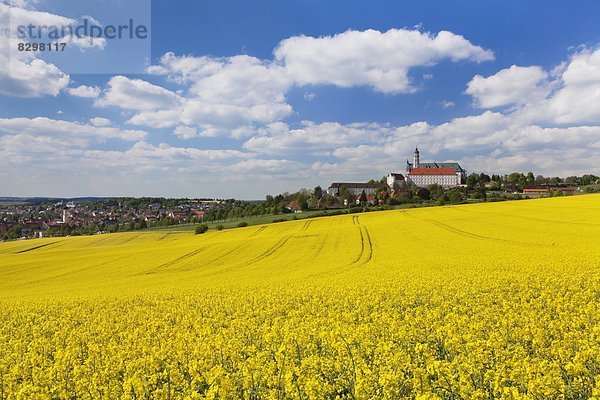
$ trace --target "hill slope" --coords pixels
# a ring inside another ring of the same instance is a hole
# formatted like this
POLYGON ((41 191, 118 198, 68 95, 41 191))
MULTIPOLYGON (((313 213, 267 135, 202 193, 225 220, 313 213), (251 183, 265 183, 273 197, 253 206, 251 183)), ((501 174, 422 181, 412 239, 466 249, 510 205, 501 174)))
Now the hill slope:
POLYGON ((600 219, 600 199, 597 195, 571 198, 545 199, 529 201, 405 210, 322 218, 222 231, 195 236, 189 233, 125 233, 87 237, 53 238, 5 243, 0 243, 0 297, 55 295, 64 296, 115 293, 172 289, 190 289, 225 284, 243 284, 305 279, 339 279, 339 274, 386 274, 399 275, 436 270, 468 273, 472 268, 494 274, 498 269, 516 271, 544 266, 551 260, 553 265, 568 263, 585 264, 599 255, 596 243, 600 219))

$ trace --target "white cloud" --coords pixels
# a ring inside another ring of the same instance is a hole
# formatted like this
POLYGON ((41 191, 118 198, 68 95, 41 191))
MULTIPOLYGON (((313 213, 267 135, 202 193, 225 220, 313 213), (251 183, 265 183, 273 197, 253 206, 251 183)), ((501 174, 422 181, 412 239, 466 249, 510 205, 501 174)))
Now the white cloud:
POLYGON ((308 92, 304 94, 303 97, 306 101, 311 101, 316 97, 316 93, 312 92, 308 92))
POLYGON ((82 52, 92 49, 102 50, 106 47, 107 43, 106 39, 101 37, 77 36, 70 35, 64 37, 60 39, 60 43, 66 43, 70 47, 76 47, 82 52))
POLYGON ((130 118, 127 122, 131 124, 143 126, 147 126, 158 129, 163 128, 173 127, 180 123, 182 109, 165 109, 163 110, 143 111, 130 118))
POLYGON ((133 79, 122 76, 114 76, 109 80, 107 89, 104 91, 103 96, 98 99, 95 104, 102 107, 107 106, 116 106, 124 109, 149 111, 174 108, 181 104, 181 98, 176 94, 160 86, 154 85, 146 81, 139 79, 133 79))
POLYGON ((143 139, 148 133, 140 130, 121 130, 117 128, 97 126, 62 120, 58 120, 41 117, 34 118, 0 118, 0 132, 13 135, 24 134, 41 137, 61 138, 67 146, 71 140, 78 139, 88 141, 103 141, 110 138, 117 138, 130 141, 143 139))
POLYGON ((466 93, 473 96, 477 105, 487 108, 509 105, 514 105, 507 115, 516 123, 525 126, 529 124, 557 124, 563 126, 574 124, 600 124, 600 55, 600 49, 592 50, 585 48, 571 56, 570 60, 547 72, 537 66, 521 67, 512 66, 486 78, 476 75, 468 85, 466 93))
POLYGON ((70 78, 56 66, 39 59, 35 58, 35 54, 15 51, 11 54, 11 49, 15 49, 19 42, 16 38, 16 27, 20 25, 68 25, 76 21, 71 19, 49 13, 30 10, 21 7, 28 6, 30 2, 18 2, 13 4, 19 7, 10 7, 4 3, 0 3, 0 27, 11 30, 7 36, 4 31, 0 36, 0 94, 17 97, 30 97, 55 96, 69 84, 70 78))
POLYGON ((0 35, 0 93, 4 95, 18 97, 40 97, 49 95, 54 96, 58 95, 70 82, 70 77, 54 65, 33 57, 32 55, 16 55, 11 57, 9 53, 11 46, 16 46, 16 41, 0 35))
POLYGON ((572 56, 561 77, 562 85, 557 91, 544 102, 530 105, 526 111, 530 117, 562 124, 600 123, 600 48, 593 51, 586 49, 572 56))
POLYGON ((282 67, 275 64, 244 55, 224 58, 183 56, 179 57, 170 52, 161 57, 160 65, 149 67, 149 72, 160 75, 166 75, 168 79, 176 83, 187 85, 187 92, 177 111, 164 112, 168 122, 157 121, 155 116, 145 113, 137 115, 131 119, 132 123, 142 124, 151 123, 155 126, 174 126, 181 123, 197 127, 201 136, 243 136, 253 124, 263 124, 282 119, 290 115, 293 111, 291 106, 285 102, 285 94, 291 85, 282 67))
POLYGON ((95 117, 90 119, 90 124, 96 127, 104 127, 111 126, 112 124, 112 122, 108 119, 100 117, 95 117))
MULTIPOLYGON (((293 85, 324 83, 343 86, 369 85, 382 92, 412 92, 407 75, 409 69, 416 66, 432 65, 444 59, 455 61, 466 60, 477 62, 493 59, 492 53, 472 44, 461 36, 444 31, 434 35, 415 30, 393 29, 383 33, 372 30, 362 32, 350 31, 331 37, 316 38, 294 37, 282 41, 275 50, 275 61, 263 60, 245 55, 218 58, 210 57, 178 56, 172 53, 163 54, 159 63, 146 69, 149 73, 164 76, 173 83, 185 86, 185 91, 180 95, 143 81, 137 81, 137 88, 132 88, 131 81, 121 77, 112 79, 104 97, 98 101, 98 105, 112 105, 141 112, 130 118, 129 123, 160 128, 175 128, 182 125, 195 128, 197 136, 228 136, 238 138, 250 136, 256 127, 282 120, 293 114, 293 109, 286 101, 286 94, 293 85), (146 99, 159 95, 161 100, 146 104, 146 99)), ((173 132, 183 137, 192 135, 191 130, 173 132)), ((314 94, 309 94, 305 98, 312 101, 314 94)))
POLYGON ((199 136, 196 128, 187 126, 179 126, 174 130, 173 134, 183 139, 190 139, 199 136))
POLYGON ((317 38, 304 36, 291 37, 282 41, 274 51, 276 61, 284 65, 287 73, 297 84, 331 84, 342 87, 368 85, 381 92, 390 93, 407 93, 415 90, 407 75, 410 68, 421 66, 431 66, 444 59, 455 61, 467 60, 477 62, 493 60, 493 53, 471 43, 463 37, 447 31, 442 31, 435 35, 417 30, 391 29, 386 32, 380 32, 375 30, 357 31, 350 30, 336 35, 317 38))
POLYGON ((244 148, 257 152, 271 154, 293 154, 330 155, 335 149, 345 145, 367 143, 383 143, 385 136, 391 134, 393 129, 388 126, 377 124, 358 123, 345 125, 335 122, 328 122, 317 124, 305 120, 298 129, 292 129, 285 123, 273 123, 259 130, 257 134, 244 143, 244 148))
POLYGON ((21 1, 16 3, 13 2, 12 6, 0 2, 0 18, 1 26, 14 28, 15 33, 17 27, 21 25, 26 26, 30 25, 39 26, 48 26, 52 25, 57 26, 68 26, 76 22, 76 20, 47 12, 37 11, 27 8, 32 2, 21 1))
POLYGON ((88 86, 82 85, 75 88, 70 88, 67 90, 69 94, 77 97, 88 98, 96 98, 99 96, 100 92, 100 88, 96 86, 88 86))
POLYGON ((574 55, 571 59, 562 75, 562 78, 566 86, 585 86, 591 84, 597 85, 600 81, 600 48, 593 51, 589 49, 584 49, 584 50, 574 55))
POLYGON ((477 75, 468 83, 466 93, 474 97, 476 106, 482 108, 491 108, 512 105, 521 105, 530 103, 544 99, 550 92, 552 87, 548 81, 548 75, 540 66, 534 66, 524 67, 513 65, 510 68, 504 69, 488 77, 484 77, 477 75))

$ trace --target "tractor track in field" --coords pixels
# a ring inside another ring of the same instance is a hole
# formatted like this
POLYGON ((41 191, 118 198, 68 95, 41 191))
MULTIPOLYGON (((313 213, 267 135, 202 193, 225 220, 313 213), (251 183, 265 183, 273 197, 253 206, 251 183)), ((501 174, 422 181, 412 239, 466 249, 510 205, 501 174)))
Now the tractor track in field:
POLYGON ((136 239, 142 235, 140 234, 136 234, 138 235, 135 235, 118 244, 119 245, 125 244, 136 239))
POLYGON ((362 257, 364 252, 364 245, 365 245, 363 233, 362 228, 361 230, 359 226, 359 230, 361 246, 360 251, 356 258, 352 261, 351 265, 357 264, 362 257))
MULTIPOLYGON (((261 261, 271 256, 284 246, 295 234, 290 234, 276 242, 274 245, 253 259, 241 264, 237 265, 235 268, 243 267, 251 265, 261 261)), ((299 232, 307 231, 313 221, 306 221, 302 227, 299 232)), ((267 227, 265 226, 253 233, 250 237, 251 237, 260 233, 262 228, 266 229, 267 227)))
POLYGON ((568 220, 558 220, 548 219, 523 215, 518 215, 509 213, 505 213, 495 212, 494 213, 482 211, 476 211, 470 210, 466 211, 463 209, 457 208, 454 210, 462 212, 476 213, 480 215, 491 216, 497 215, 519 219, 524 219, 533 221, 537 222, 550 223, 556 223, 568 225, 574 224, 576 225, 591 226, 596 227, 600 226, 600 224, 591 222, 587 222, 568 220))
POLYGON ((350 266, 356 265, 361 266, 367 263, 372 259, 373 251, 373 246, 369 231, 367 227, 361 224, 358 216, 353 216, 353 225, 357 226, 359 231, 361 246, 359 254, 357 256, 349 265, 350 266))
POLYGON ((93 241, 90 243, 83 246, 82 247, 84 248, 96 246, 100 243, 102 243, 108 240, 112 239, 112 237, 110 237, 110 234, 103 234, 104 237, 102 237, 97 240, 93 241))
POLYGON ((15 252, 12 254, 20 254, 29 252, 42 248, 58 243, 60 241, 53 241, 55 242, 48 243, 41 245, 36 246, 26 249, 15 252))
POLYGON ((551 245, 524 242, 505 239, 489 236, 481 235, 469 232, 452 226, 441 222, 429 219, 417 217, 413 215, 403 212, 404 215, 436 226, 449 232, 465 237, 472 239, 491 241, 504 243, 522 246, 531 247, 551 247, 551 245))
POLYGON ((308 229, 313 221, 311 220, 309 220, 305 222, 301 230, 300 229, 301 233, 303 231, 309 230, 308 229))
POLYGON ((124 257, 117 257, 117 258, 97 264, 92 265, 88 266, 62 273, 42 278, 38 279, 17 284, 15 287, 25 286, 42 282, 53 279, 67 277, 67 276, 87 271, 113 263, 123 258, 124 257))
POLYGON ((228 252, 222 254, 212 259, 208 262, 207 263, 202 265, 202 267, 208 267, 213 265, 218 261, 234 253, 245 245, 245 243, 242 243, 232 249, 228 252))
POLYGON ((154 268, 150 271, 146 272, 146 274, 150 273, 154 273, 151 271, 154 271, 172 266, 173 265, 190 258, 200 253, 206 249, 206 247, 202 247, 200 248, 195 250, 187 253, 177 258, 162 264, 154 268))
POLYGON ((250 235, 249 238, 253 237, 259 234, 268 228, 266 227, 268 226, 262 226, 259 228, 250 235))
POLYGON ((368 228, 365 225, 364 230, 367 241, 366 244, 367 244, 366 249, 367 247, 367 256, 365 260, 359 265, 362 265, 368 263, 372 259, 373 251, 373 246, 368 228))
POLYGON ((281 239, 270 248, 253 259, 247 262, 240 265, 241 266, 246 266, 254 264, 258 262, 271 256, 287 243, 287 241, 294 235, 289 235, 281 239))

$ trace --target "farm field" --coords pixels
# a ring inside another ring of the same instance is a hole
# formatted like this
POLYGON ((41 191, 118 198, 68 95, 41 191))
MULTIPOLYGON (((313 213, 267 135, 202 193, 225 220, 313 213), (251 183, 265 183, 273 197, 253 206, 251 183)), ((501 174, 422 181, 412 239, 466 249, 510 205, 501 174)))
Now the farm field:
POLYGON ((571 197, 400 210, 309 219, 193 235, 189 232, 135 232, 84 237, 52 238, 0 243, 0 399, 333 399, 410 398, 433 399, 600 399, 600 194, 571 197))

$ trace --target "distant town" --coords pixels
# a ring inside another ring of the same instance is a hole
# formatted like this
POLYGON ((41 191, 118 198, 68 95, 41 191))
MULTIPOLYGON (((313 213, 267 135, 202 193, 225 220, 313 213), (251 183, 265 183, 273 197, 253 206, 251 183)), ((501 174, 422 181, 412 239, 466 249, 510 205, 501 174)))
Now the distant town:
POLYGON ((211 224, 218 229, 223 229, 225 222, 239 221, 235 226, 246 226, 244 219, 261 218, 257 221, 266 221, 273 216, 272 222, 278 222, 286 219, 275 217, 290 213, 295 219, 299 213, 307 213, 304 217, 387 209, 403 205, 424 206, 510 200, 600 192, 600 177, 590 174, 560 178, 516 172, 505 175, 470 174, 457 163, 421 162, 418 147, 413 154, 412 162, 406 161, 404 172, 390 172, 379 180, 371 180, 367 182, 333 182, 325 190, 320 186, 310 189, 302 189, 297 192, 269 195, 262 201, 251 201, 231 199, 104 198, 55 199, 43 198, 0 198, 0 239, 4 241, 40 237, 89 235, 148 229, 159 229, 175 225, 190 224, 211 224))

